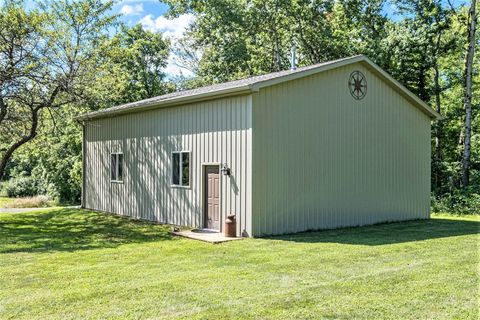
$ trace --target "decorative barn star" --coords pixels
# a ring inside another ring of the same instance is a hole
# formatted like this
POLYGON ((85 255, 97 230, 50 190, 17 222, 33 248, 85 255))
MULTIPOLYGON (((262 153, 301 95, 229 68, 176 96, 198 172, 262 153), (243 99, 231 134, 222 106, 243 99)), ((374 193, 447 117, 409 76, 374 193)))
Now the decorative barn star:
POLYGON ((367 90, 367 83, 364 75, 359 71, 355 71, 351 73, 348 84, 349 86, 350 92, 353 97, 358 100, 362 99, 366 94, 367 90))

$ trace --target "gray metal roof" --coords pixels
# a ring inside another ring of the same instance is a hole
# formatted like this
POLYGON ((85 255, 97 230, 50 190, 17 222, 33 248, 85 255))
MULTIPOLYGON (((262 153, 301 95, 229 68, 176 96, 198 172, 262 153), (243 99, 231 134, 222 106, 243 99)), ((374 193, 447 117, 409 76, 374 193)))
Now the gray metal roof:
POLYGON ((288 70, 261 75, 247 78, 198 88, 190 90, 175 92, 155 97, 92 112, 78 116, 76 120, 86 120, 96 118, 112 116, 120 114, 134 112, 164 106, 168 106, 196 101, 204 99, 210 99, 214 97, 232 95, 258 91, 259 88, 294 79, 348 64, 363 61, 372 66, 384 76, 385 76, 403 91, 408 91, 409 96, 413 96, 413 103, 422 104, 422 108, 427 107, 431 116, 438 118, 439 115, 418 98, 397 82, 372 62, 366 57, 362 55, 359 55, 350 57, 326 62, 298 68, 294 70, 288 70))

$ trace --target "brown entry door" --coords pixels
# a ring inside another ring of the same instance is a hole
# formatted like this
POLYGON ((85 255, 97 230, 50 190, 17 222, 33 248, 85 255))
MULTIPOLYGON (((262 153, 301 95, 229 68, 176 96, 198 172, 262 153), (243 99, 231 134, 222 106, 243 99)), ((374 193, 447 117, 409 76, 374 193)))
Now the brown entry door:
POLYGON ((205 169, 205 201, 205 227, 209 229, 220 230, 220 181, 219 166, 207 166, 205 169))

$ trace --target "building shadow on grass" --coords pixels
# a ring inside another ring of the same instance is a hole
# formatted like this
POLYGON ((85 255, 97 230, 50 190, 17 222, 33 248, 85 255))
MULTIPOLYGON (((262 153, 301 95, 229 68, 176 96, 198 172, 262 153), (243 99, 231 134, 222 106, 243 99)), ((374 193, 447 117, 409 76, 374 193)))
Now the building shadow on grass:
POLYGON ((168 227, 147 222, 134 220, 124 217, 78 209, 70 209, 66 208, 44 212, 33 212, 18 214, 1 214, 0 219, 0 253, 25 252, 70 251, 104 248, 113 248, 123 244, 171 240, 168 227))
POLYGON ((420 220, 401 222, 386 223, 359 227, 317 231, 310 231, 301 233, 269 237, 271 239, 296 242, 311 243, 337 243, 359 245, 369 245, 374 246, 417 241, 474 234, 480 233, 480 222, 463 220, 435 219, 429 220, 420 220))

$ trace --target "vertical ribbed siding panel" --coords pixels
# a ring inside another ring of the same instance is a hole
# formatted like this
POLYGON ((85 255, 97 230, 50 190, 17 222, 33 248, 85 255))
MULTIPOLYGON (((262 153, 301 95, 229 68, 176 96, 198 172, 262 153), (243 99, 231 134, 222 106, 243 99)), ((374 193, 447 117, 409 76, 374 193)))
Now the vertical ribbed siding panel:
POLYGON ((313 229, 331 228, 428 217, 429 212, 430 158, 430 119, 407 101, 387 84, 360 64, 356 64, 263 89, 253 96, 253 151, 252 216, 254 220, 254 235, 278 234, 313 229), (351 97, 347 84, 350 73, 357 69, 365 74, 368 82, 368 92, 364 99, 357 101, 351 97))
POLYGON ((244 197, 245 204, 244 209, 245 221, 245 225, 241 231, 241 235, 252 235, 253 226, 252 211, 252 152, 253 148, 252 133, 252 104, 253 102, 252 95, 249 95, 247 99, 247 112, 245 112, 246 121, 245 126, 246 130, 244 131, 245 135, 245 147, 249 152, 244 152, 245 166, 245 193, 250 196, 244 197))
POLYGON ((252 136, 251 132, 252 118, 252 96, 238 96, 188 105, 162 109, 87 122, 85 131, 86 173, 85 191, 87 208, 127 215, 132 217, 167 223, 201 227, 203 222, 202 164, 225 163, 231 168, 232 176, 221 176, 221 203, 222 219, 229 213, 237 214, 239 234, 252 235, 251 206, 252 136), (171 155, 172 151, 191 151, 191 179, 189 188, 171 187, 171 155), (110 183, 110 156, 111 152, 124 152, 124 184, 110 183))

